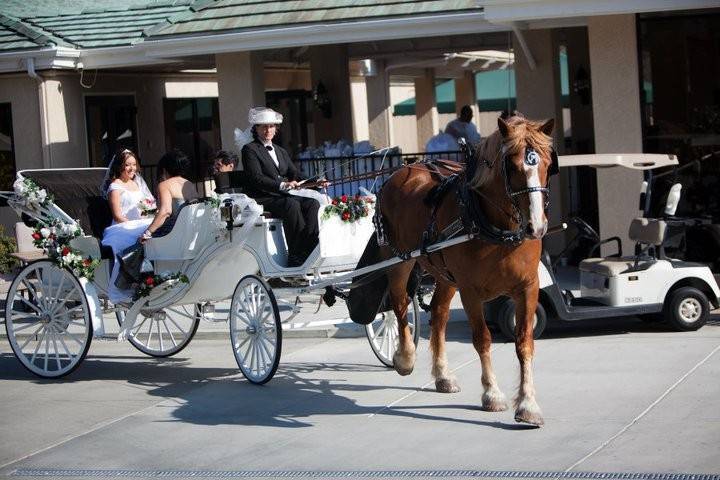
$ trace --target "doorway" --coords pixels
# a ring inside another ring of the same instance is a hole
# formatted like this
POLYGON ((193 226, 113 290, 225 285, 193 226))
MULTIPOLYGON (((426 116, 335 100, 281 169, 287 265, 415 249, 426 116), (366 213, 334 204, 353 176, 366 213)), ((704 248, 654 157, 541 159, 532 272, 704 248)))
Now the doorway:
POLYGON ((87 95, 85 99, 85 111, 88 142, 89 166, 94 167, 105 167, 109 163, 110 157, 117 148, 127 148, 137 153, 137 138, 136 117, 137 109, 135 105, 135 99, 133 95, 87 95))

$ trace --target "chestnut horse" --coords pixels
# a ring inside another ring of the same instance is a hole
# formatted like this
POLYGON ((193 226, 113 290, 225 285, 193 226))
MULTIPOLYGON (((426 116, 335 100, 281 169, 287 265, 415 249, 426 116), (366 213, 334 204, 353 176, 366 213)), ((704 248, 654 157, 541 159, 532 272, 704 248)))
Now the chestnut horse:
POLYGON ((542 123, 530 121, 518 114, 505 120, 498 119, 498 129, 478 146, 474 165, 470 162, 457 182, 467 182, 465 206, 459 199, 461 188, 449 188, 433 207, 428 204, 428 195, 441 181, 431 170, 421 165, 409 165, 394 173, 382 188, 379 207, 388 244, 381 247, 382 257, 388 258, 420 247, 419 242, 434 216, 435 232, 441 232, 462 215, 471 196, 491 226, 516 235, 510 242, 483 236, 399 264, 387 272, 392 307, 399 321, 399 347, 394 356, 394 367, 401 376, 412 373, 416 357, 415 348, 406 317, 409 302, 406 287, 416 261, 436 279, 436 287, 431 303, 431 328, 432 372, 438 392, 456 392, 460 390, 448 366, 445 349, 445 335, 451 300, 458 289, 471 326, 473 344, 480 357, 482 368, 482 408, 487 411, 503 411, 508 408, 505 396, 498 387, 490 356, 491 335, 484 318, 483 303, 502 295, 509 295, 516 304, 516 353, 519 359, 521 379, 515 403, 515 420, 538 426, 543 424, 542 413, 536 401, 532 372, 532 360, 534 352, 533 320, 539 294, 538 265, 541 253, 541 239, 547 230, 546 200, 549 169, 553 160, 552 139, 553 119, 542 123))

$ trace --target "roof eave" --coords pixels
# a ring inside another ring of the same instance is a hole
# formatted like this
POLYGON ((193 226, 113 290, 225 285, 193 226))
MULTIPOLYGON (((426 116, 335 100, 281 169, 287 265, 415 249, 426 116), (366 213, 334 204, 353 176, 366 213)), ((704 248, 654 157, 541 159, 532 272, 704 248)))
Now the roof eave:
POLYGON ((482 11, 393 18, 322 24, 314 24, 280 27, 224 33, 189 34, 167 38, 156 38, 150 37, 136 47, 142 48, 149 57, 159 57, 168 58, 194 55, 213 54, 281 48, 361 42, 423 37, 507 31, 508 27, 487 22, 482 11))
POLYGON ((634 0, 614 1, 610 2, 605 0, 478 0, 478 4, 483 5, 487 21, 495 23, 528 22, 575 17, 587 17, 603 15, 612 15, 697 9, 717 7, 717 0, 634 0))
POLYGON ((6 52, 0 52, 0 73, 19 72, 26 70, 27 66, 26 60, 32 57, 35 61, 35 67, 37 70, 58 69, 76 69, 81 54, 81 50, 65 47, 41 47, 43 48, 21 50, 6 52))

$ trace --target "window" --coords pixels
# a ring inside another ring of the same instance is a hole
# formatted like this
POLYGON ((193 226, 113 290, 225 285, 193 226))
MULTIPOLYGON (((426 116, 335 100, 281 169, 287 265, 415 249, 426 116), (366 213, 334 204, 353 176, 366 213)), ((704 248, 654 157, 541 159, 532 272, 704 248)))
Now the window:
POLYGON ((14 151, 11 105, 10 103, 0 103, 0 190, 12 190, 12 185, 15 178, 16 169, 14 151))
POLYGON ((165 98, 164 103, 165 131, 165 142, 167 150, 179 149, 191 159, 193 170, 194 180, 200 180, 209 176, 212 165, 210 160, 214 152, 220 149, 220 128, 218 102, 218 98, 186 98, 174 99, 165 98))
POLYGON ((88 142, 89 162, 90 167, 106 167, 110 157, 116 148, 127 148, 137 153, 136 115, 135 98, 131 95, 110 95, 106 96, 85 96, 85 107, 88 142))

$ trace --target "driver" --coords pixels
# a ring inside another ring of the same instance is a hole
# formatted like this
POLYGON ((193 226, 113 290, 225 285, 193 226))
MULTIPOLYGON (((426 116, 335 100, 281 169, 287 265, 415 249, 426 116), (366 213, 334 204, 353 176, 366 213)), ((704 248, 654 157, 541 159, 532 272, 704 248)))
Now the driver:
POLYGON ((275 217, 283 219, 283 227, 288 245, 288 267, 301 266, 317 244, 319 231, 318 222, 319 203, 315 199, 291 195, 288 192, 299 187, 301 181, 305 179, 294 164, 286 150, 272 142, 283 119, 282 115, 269 108, 263 107, 250 108, 248 119, 251 126, 253 140, 242 147, 242 162, 245 173, 246 188, 245 193, 252 197, 275 217))

